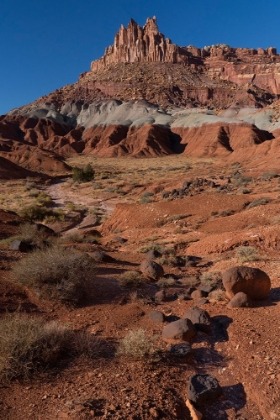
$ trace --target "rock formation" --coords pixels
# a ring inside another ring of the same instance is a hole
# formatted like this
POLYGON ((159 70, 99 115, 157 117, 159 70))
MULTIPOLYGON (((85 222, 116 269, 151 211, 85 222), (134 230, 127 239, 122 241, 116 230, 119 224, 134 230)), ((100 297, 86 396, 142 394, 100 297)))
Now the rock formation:
POLYGON ((123 24, 115 37, 114 44, 106 49, 103 57, 91 63, 91 72, 95 72, 108 66, 109 65, 121 63, 142 63, 146 62, 181 63, 190 67, 194 70, 200 70, 203 66, 205 70, 212 79, 218 78, 225 81, 229 81, 241 85, 253 84, 274 94, 280 94, 280 74, 279 69, 280 57, 274 47, 253 49, 245 48, 233 48, 225 44, 219 44, 205 47, 201 49, 193 46, 179 47, 161 33, 159 33, 155 15, 153 18, 148 18, 145 25, 141 28, 132 18, 126 29, 123 24))
POLYGON ((151 18, 148 18, 145 25, 141 28, 132 18, 126 29, 123 24, 115 37, 114 41, 114 45, 108 47, 105 51, 104 56, 100 59, 91 63, 91 71, 95 71, 108 65, 118 63, 152 62, 167 62, 176 63, 180 58, 179 48, 176 44, 172 44, 171 40, 159 32, 155 17, 151 18))
POLYGON ((114 44, 106 49, 104 56, 92 63, 90 71, 82 74, 76 83, 62 87, 30 104, 9 112, 7 116, 0 116, 0 156, 26 169, 51 173, 69 170, 61 158, 77 153, 92 154, 102 157, 132 156, 137 157, 153 157, 176 153, 197 157, 222 157, 231 161, 248 162, 265 155, 268 162, 275 161, 279 155, 280 129, 280 56, 274 48, 261 49, 235 48, 222 44, 199 48, 193 46, 179 47, 159 32, 155 16, 148 19, 142 28, 132 19, 126 28, 122 25, 115 37, 114 44))

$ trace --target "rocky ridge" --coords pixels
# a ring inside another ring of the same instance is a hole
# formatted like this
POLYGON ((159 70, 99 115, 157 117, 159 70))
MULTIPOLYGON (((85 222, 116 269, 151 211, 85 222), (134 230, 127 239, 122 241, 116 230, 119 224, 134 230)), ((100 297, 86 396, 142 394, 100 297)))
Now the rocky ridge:
POLYGON ((90 71, 82 74, 76 83, 61 88, 27 105, 11 111, 0 119, 0 156, 31 170, 39 168, 47 172, 52 166, 51 162, 58 162, 53 170, 65 171, 61 158, 78 153, 92 154, 104 157, 114 157, 118 156, 153 157, 172 153, 198 157, 202 156, 225 157, 244 162, 251 156, 257 161, 264 152, 269 157, 277 155, 280 124, 279 79, 280 57, 274 47, 263 49, 233 48, 223 44, 201 48, 191 46, 179 47, 159 32, 155 16, 148 19, 142 28, 132 19, 126 29, 123 25, 115 36, 114 44, 106 49, 103 57, 91 63, 90 71), (31 155, 41 156, 35 162, 31 155))

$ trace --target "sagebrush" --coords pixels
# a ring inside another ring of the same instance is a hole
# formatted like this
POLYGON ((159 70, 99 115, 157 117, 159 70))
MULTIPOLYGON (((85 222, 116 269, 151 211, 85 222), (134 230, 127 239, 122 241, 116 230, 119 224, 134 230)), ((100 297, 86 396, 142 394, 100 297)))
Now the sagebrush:
POLYGON ((70 337, 69 330, 64 326, 56 322, 44 323, 43 319, 33 319, 26 316, 17 314, 4 317, 0 321, 0 379, 10 379, 16 377, 27 377, 33 372, 45 366, 57 363, 69 346, 70 337))
POLYGON ((93 294, 94 287, 95 261, 85 253, 80 253, 59 246, 55 246, 40 250, 36 250, 13 266, 12 272, 12 276, 15 281, 22 284, 35 289, 40 296, 59 300, 65 303, 77 304, 93 294))
POLYGON ((130 330, 128 333, 121 341, 118 348, 117 353, 118 356, 122 356, 138 360, 144 359, 148 359, 154 356, 159 352, 159 348, 155 347, 155 341, 156 337, 149 337, 143 329, 139 329, 135 330, 130 330))

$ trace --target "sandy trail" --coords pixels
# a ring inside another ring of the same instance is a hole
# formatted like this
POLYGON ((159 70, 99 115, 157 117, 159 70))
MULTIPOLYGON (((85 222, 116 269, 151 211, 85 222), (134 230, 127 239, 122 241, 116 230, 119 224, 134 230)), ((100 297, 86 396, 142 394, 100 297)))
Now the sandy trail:
MULTIPOLYGON (((99 207, 104 212, 104 216, 109 217, 113 212, 118 201, 111 200, 93 199, 91 197, 80 195, 77 191, 67 190, 64 186, 66 180, 57 180, 53 184, 46 187, 45 192, 51 197, 55 204, 55 207, 59 207, 61 208, 66 206, 68 201, 72 203, 79 206, 84 206, 88 208, 95 206, 99 207)), ((66 231, 67 234, 73 233, 78 231, 81 224, 87 216, 85 215, 81 221, 74 227, 66 231)))

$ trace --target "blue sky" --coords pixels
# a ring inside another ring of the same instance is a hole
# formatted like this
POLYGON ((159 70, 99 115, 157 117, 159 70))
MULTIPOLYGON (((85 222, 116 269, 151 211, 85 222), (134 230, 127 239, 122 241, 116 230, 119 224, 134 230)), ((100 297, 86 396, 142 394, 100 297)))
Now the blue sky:
POLYGON ((276 46, 280 53, 280 29, 279 20, 280 0, 174 0, 170 1, 146 0, 26 0, 1 0, 0 5, 1 22, 0 27, 0 48, 1 54, 0 77, 0 115, 14 108, 31 102, 39 97, 67 84, 75 82, 78 78, 79 74, 89 69, 90 62, 102 56, 105 48, 113 43, 114 36, 122 23, 126 26, 132 17, 142 26, 148 17, 157 16, 159 30, 180 46, 192 44, 199 47, 219 43, 226 43, 235 47, 261 47, 276 46))

